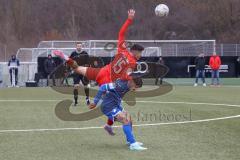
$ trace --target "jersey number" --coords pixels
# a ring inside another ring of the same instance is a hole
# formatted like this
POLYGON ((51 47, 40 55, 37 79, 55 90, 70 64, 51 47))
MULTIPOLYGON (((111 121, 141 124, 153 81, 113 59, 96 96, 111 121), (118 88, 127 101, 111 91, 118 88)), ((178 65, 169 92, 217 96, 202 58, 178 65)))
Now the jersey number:
POLYGON ((121 57, 116 63, 115 65, 114 63, 113 69, 114 73, 118 74, 123 70, 124 66, 128 64, 128 63, 125 58, 121 57))

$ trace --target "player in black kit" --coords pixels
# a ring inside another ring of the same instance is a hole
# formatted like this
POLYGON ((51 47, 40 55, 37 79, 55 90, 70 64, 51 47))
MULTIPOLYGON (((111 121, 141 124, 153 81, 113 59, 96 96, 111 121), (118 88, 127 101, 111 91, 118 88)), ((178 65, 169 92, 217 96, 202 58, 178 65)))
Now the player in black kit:
MULTIPOLYGON (((73 73, 74 91, 73 90, 74 98, 74 105, 75 107, 78 103, 78 89, 80 85, 80 80, 84 86, 85 93, 86 97, 86 102, 88 106, 90 104, 89 95, 89 90, 88 86, 89 84, 89 80, 85 77, 79 74, 73 73)), ((79 64, 77 65, 85 66, 89 66, 89 56, 87 52, 86 51, 82 51, 82 43, 77 43, 76 46, 76 50, 71 53, 70 58, 74 59, 79 64)))

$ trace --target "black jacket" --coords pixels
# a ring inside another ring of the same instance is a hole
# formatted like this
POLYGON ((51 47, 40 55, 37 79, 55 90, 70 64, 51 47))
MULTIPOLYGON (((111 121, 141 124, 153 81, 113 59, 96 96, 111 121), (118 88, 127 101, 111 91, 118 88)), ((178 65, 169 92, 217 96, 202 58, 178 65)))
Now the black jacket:
POLYGON ((197 57, 195 60, 196 70, 204 70, 205 66, 205 58, 203 57, 197 57))
POLYGON ((47 58, 44 62, 44 68, 46 73, 49 74, 55 69, 56 65, 53 58, 47 58))
POLYGON ((165 68, 163 66, 165 63, 163 59, 162 60, 158 60, 155 64, 155 75, 154 73, 155 77, 159 78, 159 77, 163 76, 163 72, 164 72, 163 68, 165 68))
POLYGON ((71 58, 77 61, 78 65, 83 66, 88 66, 89 64, 89 56, 87 52, 85 51, 81 51, 79 54, 77 51, 73 51, 70 56, 70 58, 71 58))

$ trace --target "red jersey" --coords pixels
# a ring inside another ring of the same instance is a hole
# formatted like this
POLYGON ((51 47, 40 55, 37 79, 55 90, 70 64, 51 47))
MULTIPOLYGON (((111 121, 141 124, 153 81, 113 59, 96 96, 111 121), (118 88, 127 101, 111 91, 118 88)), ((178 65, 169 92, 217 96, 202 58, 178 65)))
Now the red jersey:
POLYGON ((220 68, 221 64, 221 60, 219 56, 218 55, 214 55, 210 57, 209 64, 211 68, 211 69, 216 70, 218 70, 220 68))
POLYGON ((96 78, 97 83, 100 85, 113 82, 114 81, 118 79, 126 80, 130 80, 131 78, 132 77, 128 75, 135 69, 137 60, 133 54, 127 50, 125 42, 125 34, 129 26, 132 22, 132 19, 127 19, 123 26, 122 27, 119 33, 118 44, 118 50, 116 55, 113 61, 109 64, 102 68, 96 78))

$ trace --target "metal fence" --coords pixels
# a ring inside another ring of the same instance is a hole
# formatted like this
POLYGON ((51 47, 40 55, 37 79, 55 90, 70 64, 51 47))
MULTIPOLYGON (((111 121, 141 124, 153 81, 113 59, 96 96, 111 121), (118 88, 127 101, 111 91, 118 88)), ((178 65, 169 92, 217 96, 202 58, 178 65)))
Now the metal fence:
MULTIPOLYGON (((142 44, 145 48, 143 55, 144 56, 196 56, 200 53, 205 53, 207 56, 212 54, 215 50, 218 55, 223 56, 240 56, 240 44, 215 44, 215 40, 129 40, 130 43, 137 43, 142 44)), ((90 40, 88 41, 41 41, 37 48, 20 48, 16 53, 18 58, 23 62, 37 62, 37 57, 42 56, 47 56, 47 54, 51 54, 52 50, 60 49, 69 54, 74 50, 77 42, 82 42, 84 45, 84 49, 92 56, 102 57, 115 56, 117 47, 116 46, 117 40, 90 40)), ((3 44, 0 48, 0 62, 5 62, 9 59, 6 56, 6 52, 3 44)))
MULTIPOLYGON (((63 51, 67 54, 70 54, 75 48, 76 42, 83 42, 83 49, 87 51, 90 56, 103 57, 112 57, 116 54, 117 46, 117 40, 90 40, 88 41, 43 41, 39 43, 38 48, 23 48, 19 49, 17 53, 17 57, 22 61, 28 61, 35 62, 39 56, 47 56, 47 54, 51 54, 53 50, 59 49, 63 51)), ((206 55, 210 55, 216 50, 215 45, 215 40, 129 40, 128 45, 130 46, 135 43, 142 44, 145 48, 143 56, 147 57, 158 56, 196 56, 201 53, 205 53, 206 55)))
MULTIPOLYGON (((129 40, 130 42, 143 44, 146 47, 159 47, 160 51, 158 52, 162 54, 162 56, 195 56, 199 52, 203 52, 207 55, 211 54, 215 50, 218 55, 223 56, 240 56, 240 44, 216 44, 215 40, 129 40)), ((104 48, 107 44, 111 43, 115 43, 116 45, 117 40, 90 40, 88 41, 41 41, 38 46, 38 48, 74 48, 77 42, 82 42, 84 45, 86 49, 87 47, 89 52, 92 49, 93 52, 98 53, 97 49, 93 49, 96 48, 104 48)))
POLYGON ((240 56, 240 44, 220 44, 216 45, 216 52, 221 56, 240 56))

